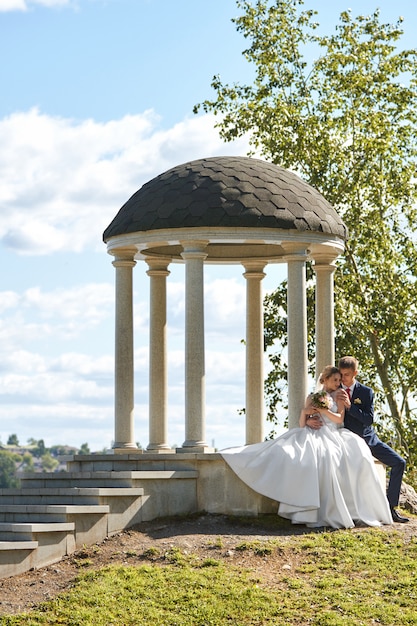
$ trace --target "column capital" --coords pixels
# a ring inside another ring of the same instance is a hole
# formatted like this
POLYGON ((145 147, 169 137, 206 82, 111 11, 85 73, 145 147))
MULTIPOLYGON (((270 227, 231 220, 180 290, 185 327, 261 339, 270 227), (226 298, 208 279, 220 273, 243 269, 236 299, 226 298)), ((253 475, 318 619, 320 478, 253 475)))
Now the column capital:
POLYGON ((314 261, 314 265, 319 266, 334 266, 337 259, 343 252, 344 247, 339 245, 332 244, 328 245, 323 243, 313 243, 309 248, 309 258, 314 261))
POLYGON ((116 249, 111 251, 111 254, 116 258, 112 262, 113 267, 133 267, 137 264, 134 258, 137 252, 136 248, 122 248, 116 249))
POLYGON ((286 262, 297 261, 305 261, 308 259, 309 253, 308 247, 306 243, 288 242, 282 242, 282 247, 285 252, 285 256, 282 257, 282 260, 286 262))
POLYGON ((146 272, 148 276, 168 276, 171 272, 167 269, 172 259, 168 257, 153 257, 147 256, 144 261, 148 264, 149 270, 146 272))
POLYGON ((241 261, 241 263, 246 271, 242 274, 246 278, 257 278, 262 280, 266 275, 263 271, 268 261, 262 260, 249 259, 241 261))
POLYGON ((315 261, 313 265, 313 269, 317 275, 317 273, 324 273, 333 274, 335 271, 336 267, 334 262, 322 262, 318 263, 315 261))
POLYGON ((299 250, 301 251, 291 253, 282 257, 283 259, 287 264, 297 262, 305 263, 308 259, 309 258, 308 253, 306 250, 299 250))
POLYGON ((336 259, 340 256, 338 253, 333 250, 327 250, 323 248, 323 247, 317 250, 313 248, 310 252, 310 256, 314 262, 314 268, 327 267, 332 267, 334 272, 336 259))
POLYGON ((183 251, 180 256, 185 260, 195 258, 204 260, 208 255, 206 249, 209 242, 208 241, 194 240, 189 241, 183 241, 179 243, 183 246, 183 251))

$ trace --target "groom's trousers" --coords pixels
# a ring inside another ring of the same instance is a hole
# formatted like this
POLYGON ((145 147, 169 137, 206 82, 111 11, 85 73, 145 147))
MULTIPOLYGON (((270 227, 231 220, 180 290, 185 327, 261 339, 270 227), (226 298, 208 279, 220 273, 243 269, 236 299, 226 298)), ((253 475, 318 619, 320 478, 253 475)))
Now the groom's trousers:
POLYGON ((371 452, 374 457, 386 466, 390 468, 390 473, 387 491, 387 497, 390 507, 395 507, 398 505, 401 487, 402 479, 406 464, 405 460, 397 453, 385 443, 379 440, 375 443, 368 444, 371 452))

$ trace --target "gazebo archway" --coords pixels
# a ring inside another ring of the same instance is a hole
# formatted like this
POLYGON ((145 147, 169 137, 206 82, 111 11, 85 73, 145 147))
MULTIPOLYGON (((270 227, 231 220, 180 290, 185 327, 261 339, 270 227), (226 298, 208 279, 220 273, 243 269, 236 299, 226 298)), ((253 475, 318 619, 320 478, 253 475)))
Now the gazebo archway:
POLYGON ((246 444, 263 440, 263 324, 261 283, 269 263, 288 263, 288 384, 290 427, 295 425, 307 391, 307 336, 305 263, 309 259, 313 260, 316 277, 316 371, 334 361, 333 273, 335 260, 343 252, 348 230, 336 212, 323 196, 293 173, 268 162, 247 157, 213 157, 189 162, 170 169, 142 186, 123 206, 105 231, 103 237, 116 270, 115 423, 115 450, 124 451, 137 448, 134 442, 133 310, 132 294, 133 268, 138 261, 145 261, 150 281, 149 443, 147 449, 151 452, 166 452, 171 449, 167 442, 166 284, 170 262, 185 262, 186 314, 185 335, 185 440, 178 452, 211 452, 205 440, 204 319, 204 265, 208 263, 237 263, 243 265, 246 284, 246 444))

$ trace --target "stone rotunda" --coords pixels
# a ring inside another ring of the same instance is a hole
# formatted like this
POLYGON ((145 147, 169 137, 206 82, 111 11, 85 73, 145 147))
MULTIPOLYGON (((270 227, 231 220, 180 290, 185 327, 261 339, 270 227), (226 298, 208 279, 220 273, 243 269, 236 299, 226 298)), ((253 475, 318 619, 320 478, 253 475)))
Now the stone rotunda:
POLYGON ((125 203, 105 231, 103 237, 116 270, 115 420, 115 451, 126 452, 136 448, 134 434, 133 293, 133 268, 138 261, 145 261, 150 282, 149 376, 149 437, 148 452, 170 452, 167 440, 168 410, 167 404, 166 285, 170 263, 185 263, 185 440, 178 452, 211 452, 205 438, 204 264, 242 264, 246 286, 246 441, 241 443, 255 443, 263 440, 263 318, 261 282, 270 263, 286 263, 288 287, 288 387, 290 427, 298 425, 298 416, 307 392, 306 260, 312 260, 316 278, 316 372, 334 361, 333 273, 335 260, 343 252, 348 230, 336 212, 323 196, 293 173, 268 162, 254 158, 225 156, 199 159, 176 166, 146 183, 125 203))

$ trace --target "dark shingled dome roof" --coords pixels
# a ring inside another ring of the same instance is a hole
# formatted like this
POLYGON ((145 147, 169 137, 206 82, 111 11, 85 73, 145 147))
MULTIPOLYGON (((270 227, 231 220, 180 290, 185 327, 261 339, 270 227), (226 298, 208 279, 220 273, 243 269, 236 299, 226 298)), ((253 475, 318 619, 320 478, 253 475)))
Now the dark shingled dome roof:
POLYGON ((125 203, 103 234, 104 241, 108 241, 111 237, 137 232, 163 229, 221 227, 269 228, 290 230, 320 232, 337 236, 343 239, 347 239, 347 229, 340 217, 320 193, 293 173, 283 168, 263 160, 246 157, 233 157, 223 156, 196 160, 176 166, 146 183, 125 203))

